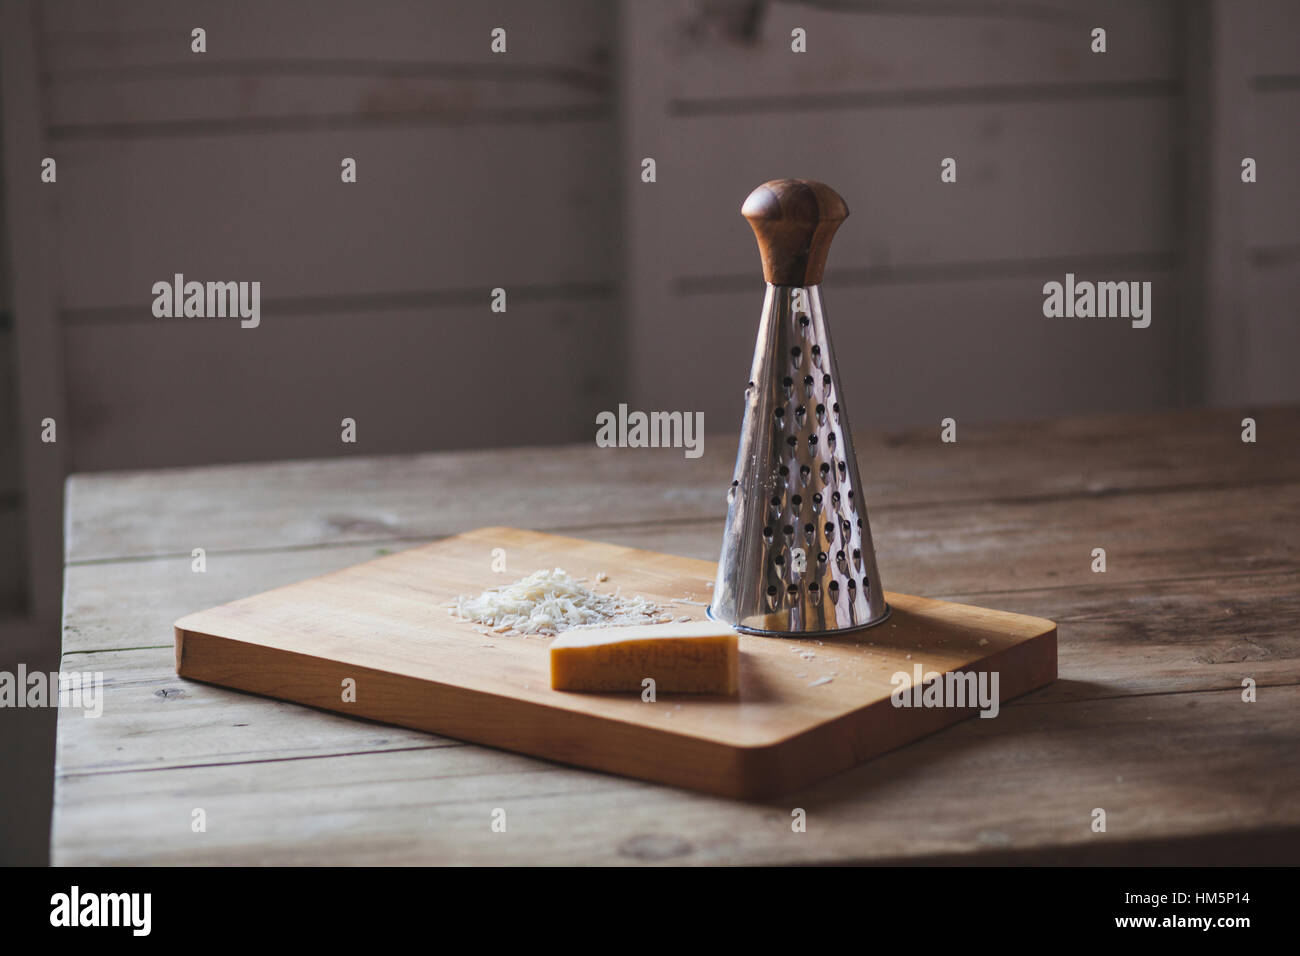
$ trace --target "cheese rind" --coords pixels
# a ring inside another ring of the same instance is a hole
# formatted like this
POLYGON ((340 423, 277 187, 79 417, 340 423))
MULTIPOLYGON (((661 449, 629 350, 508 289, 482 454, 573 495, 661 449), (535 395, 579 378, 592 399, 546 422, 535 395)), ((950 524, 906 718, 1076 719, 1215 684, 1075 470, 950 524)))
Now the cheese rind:
POLYGON ((642 692, 645 678, 653 678, 656 692, 679 693, 736 694, 739 687, 739 646, 736 632, 728 626, 709 621, 583 629, 564 632, 550 646, 551 686, 558 690, 598 692, 642 692))

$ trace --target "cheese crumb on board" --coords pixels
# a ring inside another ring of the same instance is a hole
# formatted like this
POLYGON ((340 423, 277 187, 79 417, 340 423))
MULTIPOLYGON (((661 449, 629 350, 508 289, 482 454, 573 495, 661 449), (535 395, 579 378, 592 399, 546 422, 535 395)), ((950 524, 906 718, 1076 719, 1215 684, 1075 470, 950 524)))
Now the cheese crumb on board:
POLYGON ((557 568, 552 570, 540 570, 512 584, 488 589, 476 598, 459 596, 448 612, 464 620, 486 625, 495 633, 554 635, 570 629, 632 625, 647 625, 664 619, 665 610, 641 597, 623 598, 618 589, 612 594, 600 594, 585 586, 582 581, 557 568))
POLYGON ((735 694, 739 686, 739 651, 737 633, 729 627, 709 620, 684 623, 572 630, 556 638, 550 646, 551 685, 556 690, 603 692, 623 691, 642 692, 645 678, 654 679, 656 692, 735 694))

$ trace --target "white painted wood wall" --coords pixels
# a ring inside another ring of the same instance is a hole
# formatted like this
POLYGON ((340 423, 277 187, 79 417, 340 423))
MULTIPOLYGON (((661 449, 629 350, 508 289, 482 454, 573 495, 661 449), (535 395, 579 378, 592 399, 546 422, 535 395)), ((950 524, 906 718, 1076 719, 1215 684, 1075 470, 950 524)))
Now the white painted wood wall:
MULTIPOLYGON (((1187 403, 1298 400, 1300 249, 1295 173, 1300 167, 1300 6, 1279 0, 1226 3, 1034 0, 953 4, 511 0, 475 4, 133 0, 14 1, 7 23, 31 24, 34 97, 6 74, 4 130, 34 128, 5 159, 6 191, 51 230, 49 256, 27 247, 30 225, 9 216, 6 262, 27 263, 21 276, 1 274, 0 383, 0 617, 35 583, 23 570, 56 556, 62 472, 588 440, 596 410, 617 406, 705 411, 708 432, 735 430, 763 289, 753 238, 737 209, 752 185, 785 174, 826 180, 845 196, 852 211, 832 250, 824 292, 856 425, 866 428, 1158 408, 1187 403), (1098 279, 1149 279, 1154 285, 1154 323, 1140 332, 1119 321, 1043 319, 1041 284, 1069 272, 1098 279), (152 317, 150 286, 177 271, 195 279, 262 281, 263 325, 152 317), (61 406, 59 460, 35 440, 45 408, 61 406), (1259 160, 1260 183, 1243 187, 1234 172, 1244 154, 1259 160), (40 155, 59 159, 58 186, 37 183, 40 155), (490 54, 489 30, 508 28, 509 54, 490 54), (1091 27, 1107 28, 1109 53, 1088 52, 1091 27), (209 53, 189 53, 189 29, 204 26, 209 53), (359 183, 340 184, 339 161, 358 159, 359 183), (939 161, 957 158, 958 183, 940 184, 939 161), (341 418, 358 420, 358 444, 339 442, 341 418), (507 288, 508 313, 489 312, 489 291, 507 288), (792 27, 807 30, 809 53, 790 53, 792 27), (640 159, 656 158, 658 182, 640 182, 640 159)), ((57 614, 57 580, 28 601, 57 614)))

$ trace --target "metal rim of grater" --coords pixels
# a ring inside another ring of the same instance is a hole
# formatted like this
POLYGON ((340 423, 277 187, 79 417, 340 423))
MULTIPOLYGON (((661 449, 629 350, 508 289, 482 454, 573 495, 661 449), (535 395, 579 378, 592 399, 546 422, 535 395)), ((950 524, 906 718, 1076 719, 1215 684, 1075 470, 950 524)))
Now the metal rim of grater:
POLYGON ((876 626, 891 615, 880 581, 844 397, 821 298, 820 282, 831 237, 849 211, 840 196, 823 184, 801 180, 774 180, 753 191, 742 209, 758 239, 767 286, 749 383, 745 389, 745 410, 732 484, 727 491, 728 511, 716 581, 708 616, 745 633, 773 636, 835 635, 876 626))

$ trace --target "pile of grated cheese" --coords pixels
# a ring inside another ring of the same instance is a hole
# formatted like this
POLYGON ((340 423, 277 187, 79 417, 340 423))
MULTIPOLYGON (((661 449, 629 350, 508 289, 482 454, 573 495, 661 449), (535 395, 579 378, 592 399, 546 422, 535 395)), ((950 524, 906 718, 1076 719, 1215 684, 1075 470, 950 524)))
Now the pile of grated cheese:
POLYGON ((557 567, 552 570, 540 570, 512 584, 488 589, 476 598, 459 596, 449 609, 449 613, 465 620, 485 625, 496 633, 552 635, 571 629, 660 623, 672 620, 663 609, 642 597, 622 598, 619 589, 612 594, 600 594, 586 587, 581 578, 575 578, 557 567))

